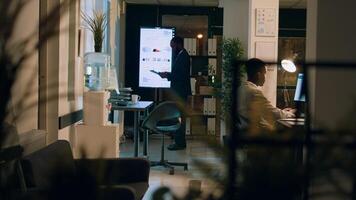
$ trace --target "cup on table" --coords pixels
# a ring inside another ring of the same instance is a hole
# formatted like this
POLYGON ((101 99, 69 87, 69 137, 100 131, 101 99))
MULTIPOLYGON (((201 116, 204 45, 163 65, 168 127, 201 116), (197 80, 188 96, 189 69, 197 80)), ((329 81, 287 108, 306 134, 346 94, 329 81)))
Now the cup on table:
POLYGON ((139 101, 141 97, 139 95, 133 94, 131 96, 131 100, 133 104, 134 102, 134 104, 138 102, 139 101))

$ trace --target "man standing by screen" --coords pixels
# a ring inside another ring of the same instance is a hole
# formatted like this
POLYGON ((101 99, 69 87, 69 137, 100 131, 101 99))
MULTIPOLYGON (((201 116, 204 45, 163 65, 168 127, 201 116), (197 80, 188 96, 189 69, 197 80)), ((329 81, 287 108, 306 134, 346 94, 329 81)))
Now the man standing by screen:
MULTIPOLYGON (((171 89, 169 95, 169 99, 175 101, 181 105, 185 105, 187 101, 189 95, 191 95, 190 76, 190 58, 188 52, 184 48, 184 39, 178 36, 174 36, 171 41, 170 44, 173 53, 172 72, 163 72, 157 73, 163 78, 167 78, 171 83, 171 89)), ((175 137, 175 143, 168 146, 168 150, 180 150, 186 148, 185 131, 185 118, 183 115, 182 119, 182 123, 180 129, 176 132, 175 137)))

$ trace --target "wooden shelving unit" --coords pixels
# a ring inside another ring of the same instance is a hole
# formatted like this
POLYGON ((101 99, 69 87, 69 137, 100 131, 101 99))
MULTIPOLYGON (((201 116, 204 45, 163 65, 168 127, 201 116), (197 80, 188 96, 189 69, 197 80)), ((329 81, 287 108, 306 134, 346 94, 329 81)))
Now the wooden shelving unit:
MULTIPOLYGON (((209 136, 219 138, 220 136, 220 101, 214 95, 214 90, 211 85, 209 88, 210 82, 220 80, 221 74, 222 53, 220 49, 220 45, 222 40, 222 36, 215 36, 209 39, 215 39, 215 53, 209 54, 209 48, 208 51, 208 55, 191 55, 191 78, 196 78, 195 88, 191 89, 196 92, 188 98, 188 113, 186 126, 186 137, 191 138, 204 137, 209 136), (214 63, 215 67, 211 67, 211 63, 214 63), (191 131, 187 131, 188 128, 191 131)), ((208 41, 208 49, 211 40, 208 41)), ((204 52, 198 50, 195 52, 204 52)))

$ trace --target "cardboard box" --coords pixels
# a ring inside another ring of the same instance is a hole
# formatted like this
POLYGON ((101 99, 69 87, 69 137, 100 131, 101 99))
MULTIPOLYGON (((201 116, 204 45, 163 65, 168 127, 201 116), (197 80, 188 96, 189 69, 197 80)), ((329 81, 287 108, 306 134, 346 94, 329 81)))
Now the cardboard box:
POLYGON ((81 124, 75 126, 75 147, 74 145, 75 153, 75 157, 77 158, 81 157, 84 152, 86 158, 119 158, 119 145, 120 141, 119 141, 121 134, 119 131, 119 124, 115 124, 103 126, 93 126, 81 124))
POLYGON ((89 92, 84 92, 83 103, 83 121, 85 125, 98 126, 103 126, 107 124, 109 111, 107 107, 108 105, 108 100, 110 96, 110 92, 100 91, 87 91, 89 92))

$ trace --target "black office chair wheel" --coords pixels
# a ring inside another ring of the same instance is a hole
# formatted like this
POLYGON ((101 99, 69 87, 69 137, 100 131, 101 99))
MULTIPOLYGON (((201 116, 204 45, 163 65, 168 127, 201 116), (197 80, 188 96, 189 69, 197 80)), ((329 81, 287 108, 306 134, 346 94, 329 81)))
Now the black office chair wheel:
POLYGON ((169 163, 165 160, 161 161, 151 161, 150 164, 151 167, 160 166, 164 167, 162 168, 167 168, 169 169, 169 173, 170 175, 174 175, 174 167, 169 163))

